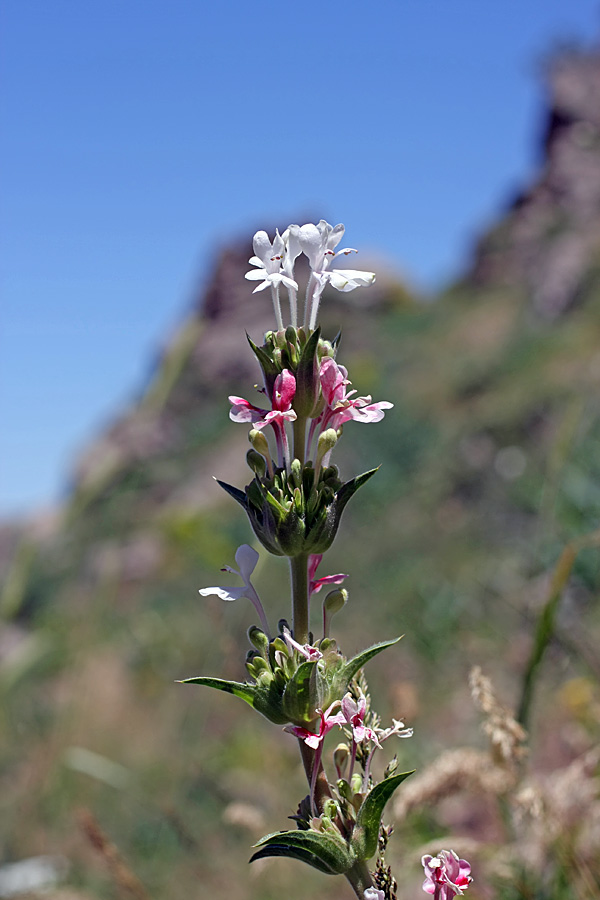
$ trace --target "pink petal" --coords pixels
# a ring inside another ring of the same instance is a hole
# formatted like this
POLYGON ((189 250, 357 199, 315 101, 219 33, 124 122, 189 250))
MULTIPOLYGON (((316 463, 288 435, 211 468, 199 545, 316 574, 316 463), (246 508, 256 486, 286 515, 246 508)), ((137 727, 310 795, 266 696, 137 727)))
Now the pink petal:
POLYGON ((309 557, 308 572, 308 576, 310 581, 312 582, 314 578, 317 569, 322 559, 323 554, 311 554, 309 557))
POLYGON ((326 576, 314 581, 311 580, 311 593, 318 593, 324 585, 331 585, 329 584, 337 585, 342 583, 349 576, 345 574, 337 574, 335 575, 326 576))
POLYGON ((282 412, 290 409, 296 390, 296 380, 293 374, 289 370, 285 369, 275 380, 273 394, 273 408, 282 412))

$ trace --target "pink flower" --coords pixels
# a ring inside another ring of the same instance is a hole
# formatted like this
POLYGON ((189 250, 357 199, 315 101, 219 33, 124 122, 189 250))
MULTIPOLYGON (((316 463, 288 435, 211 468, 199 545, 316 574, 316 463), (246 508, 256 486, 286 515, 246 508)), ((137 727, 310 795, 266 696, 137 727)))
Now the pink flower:
POLYGON ((227 398, 232 405, 229 416, 232 421, 241 423, 246 422, 257 422, 263 419, 267 415, 268 411, 253 405, 248 401, 243 398, 232 395, 227 398))
POLYGON ((317 661, 322 659, 323 655, 319 649, 307 643, 308 644, 301 645, 293 639, 289 630, 284 627, 283 633, 283 637, 291 651, 296 650, 309 661, 317 661))
POLYGON ((229 417, 236 422, 249 422, 254 423, 256 428, 261 429, 269 424, 282 426, 285 420, 293 421, 296 417, 296 413, 291 408, 296 389, 296 381, 294 376, 289 370, 285 369, 275 378, 272 401, 272 407, 270 411, 256 406, 243 398, 232 395, 228 398, 232 406, 229 417))
POLYGON ((281 374, 276 377, 274 384, 272 402, 272 410, 264 415, 264 418, 260 420, 255 420, 255 428, 260 429, 269 424, 283 427, 286 420, 291 421, 297 419, 296 412, 291 407, 296 391, 296 381, 294 376, 289 370, 284 369, 281 374))
POLYGON ((334 701, 324 713, 322 710, 317 710, 320 717, 319 732, 315 733, 311 732, 304 728, 299 726, 286 726, 284 730, 303 740, 305 744, 313 749, 317 750, 328 732, 337 725, 341 725, 345 723, 345 719, 343 714, 339 713, 332 715, 332 710, 339 705, 339 701, 334 701))
POLYGON ((378 737, 374 730, 364 724, 364 720, 366 711, 366 699, 362 695, 357 705, 357 703, 348 692, 341 701, 341 706, 345 724, 349 724, 352 728, 354 742, 359 743, 364 740, 370 740, 379 747, 381 747, 378 737))
POLYGON ((326 404, 322 425, 322 429, 327 427, 337 429, 347 421, 352 420, 367 423, 380 421, 384 416, 384 410, 392 408, 393 404, 387 401, 371 403, 371 396, 353 397, 355 390, 346 391, 346 386, 351 383, 347 378, 347 372, 345 368, 337 365, 333 359, 327 358, 322 361, 320 369, 320 376, 321 388, 326 404))
POLYGON ((421 861, 425 871, 425 880, 423 884, 423 890, 428 893, 434 895, 434 900, 450 900, 457 895, 463 895, 463 891, 468 887, 472 880, 470 875, 471 867, 467 861, 459 858, 454 851, 441 850, 435 858, 430 855, 423 856, 421 861))
POLYGON ((312 554, 309 558, 308 572, 310 584, 309 585, 309 594, 318 593, 324 585, 340 585, 348 576, 345 574, 328 575, 315 580, 316 571, 322 559, 323 554, 312 554))

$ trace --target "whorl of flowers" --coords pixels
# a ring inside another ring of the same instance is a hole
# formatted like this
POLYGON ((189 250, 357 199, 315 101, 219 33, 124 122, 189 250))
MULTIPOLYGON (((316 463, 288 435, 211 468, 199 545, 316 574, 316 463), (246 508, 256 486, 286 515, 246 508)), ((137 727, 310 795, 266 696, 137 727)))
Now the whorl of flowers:
POLYGON ((344 234, 344 225, 339 224, 334 227, 322 219, 318 224, 290 225, 281 236, 277 230, 272 243, 265 231, 258 231, 253 238, 254 255, 248 261, 255 267, 244 276, 249 280, 260 282, 253 292, 271 288, 278 331, 284 329, 279 293, 282 284, 287 288, 290 305, 290 323, 295 329, 298 325, 297 312, 297 300, 298 284, 293 278, 295 261, 302 252, 307 258, 311 269, 306 290, 304 314, 304 328, 312 331, 316 326, 320 298, 327 283, 339 291, 347 292, 361 286, 368 286, 375 281, 375 273, 351 269, 329 268, 335 258, 357 252, 354 248, 336 249, 344 234))

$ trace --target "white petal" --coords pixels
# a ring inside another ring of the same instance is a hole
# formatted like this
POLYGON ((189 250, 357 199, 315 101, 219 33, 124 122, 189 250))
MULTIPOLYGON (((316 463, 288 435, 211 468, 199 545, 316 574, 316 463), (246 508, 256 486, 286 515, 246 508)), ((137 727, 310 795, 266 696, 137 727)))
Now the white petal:
POLYGON ((265 280, 255 288, 252 293, 255 293, 264 290, 268 287, 270 286, 270 281, 266 280, 265 280))
POLYGON ((328 226, 330 227, 330 231, 327 242, 327 248, 332 251, 338 245, 342 238, 344 234, 345 230, 345 226, 340 223, 334 227, 328 226))
POLYGON ((266 274, 266 269, 265 271, 264 265, 262 268, 256 269, 251 270, 244 275, 247 280, 261 280, 265 278, 266 274))
POLYGON ((279 234, 278 230, 276 230, 276 234, 274 240, 273 240, 271 256, 282 256, 284 252, 285 248, 284 240, 279 234))
POLYGON ((281 280, 287 287, 292 289, 296 291, 298 290, 298 286, 297 282, 290 278, 285 275, 281 275, 281 280))
POLYGON ((349 269, 336 269, 330 271, 329 275, 332 286, 341 291, 347 292, 361 286, 367 286, 373 283, 376 277, 375 273, 349 269))
POLYGON ((253 238, 253 247, 255 255, 265 263, 266 259, 273 255, 272 252, 272 245, 266 232, 261 230, 256 233, 253 238))
POLYGON ((200 589, 199 592, 202 596, 215 595, 225 601, 234 601, 246 595, 246 587, 240 588, 229 588, 218 586, 200 589))
POLYGON ((364 285, 370 285, 376 280, 376 274, 372 272, 350 269, 336 269, 332 271, 335 271, 339 272, 350 280, 355 281, 359 284, 364 285))
POLYGON ((260 259, 256 256, 252 256, 248 261, 250 264, 264 268, 264 264, 261 259, 260 259))
POLYGON ((249 545, 245 544, 240 546, 236 552, 235 557, 236 563, 238 564, 241 576, 246 584, 248 584, 251 576, 257 564, 259 557, 259 553, 249 545))
POLYGON ((351 281, 338 270, 332 270, 328 275, 328 280, 335 289, 344 292, 351 291, 359 285, 351 281))
POLYGON ((316 226, 312 224, 306 224, 301 227, 299 233, 300 244, 304 253, 308 258, 313 269, 317 268, 326 247, 323 237, 316 226))

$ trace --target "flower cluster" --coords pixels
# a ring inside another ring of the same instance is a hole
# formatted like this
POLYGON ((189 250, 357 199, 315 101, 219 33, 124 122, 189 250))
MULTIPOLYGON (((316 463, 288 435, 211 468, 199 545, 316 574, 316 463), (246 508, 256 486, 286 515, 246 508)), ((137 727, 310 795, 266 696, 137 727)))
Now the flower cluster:
POLYGON ((279 292, 282 284, 287 288, 290 306, 290 323, 295 329, 298 325, 297 302, 298 283, 293 278, 295 261, 303 252, 309 261, 310 273, 306 289, 304 317, 304 328, 311 331, 315 329, 321 296, 327 284, 342 292, 351 291, 358 287, 373 284, 376 273, 351 269, 330 268, 331 261, 339 256, 358 252, 352 248, 336 249, 344 234, 345 228, 341 223, 334 227, 322 219, 318 224, 290 225, 281 236, 277 230, 272 243, 265 231, 258 231, 253 238, 254 255, 248 260, 255 268, 246 273, 246 279, 260 282, 254 290, 259 291, 271 288, 278 330, 284 329, 279 292))

